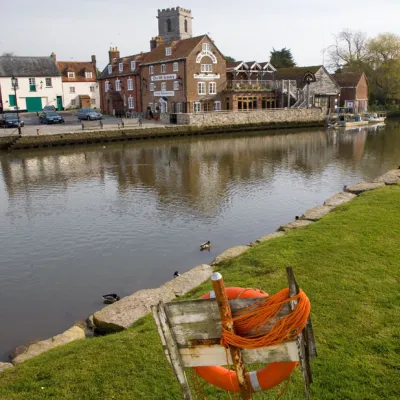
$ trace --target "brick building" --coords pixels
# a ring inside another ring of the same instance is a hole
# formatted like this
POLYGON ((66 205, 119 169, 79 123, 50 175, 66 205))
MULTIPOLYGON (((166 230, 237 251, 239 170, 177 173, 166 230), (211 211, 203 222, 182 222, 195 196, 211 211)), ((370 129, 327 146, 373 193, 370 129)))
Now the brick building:
POLYGON ((340 88, 340 97, 339 106, 350 110, 355 113, 359 113, 366 112, 368 108, 368 82, 365 73, 361 72, 344 72, 332 75, 332 76, 340 88))

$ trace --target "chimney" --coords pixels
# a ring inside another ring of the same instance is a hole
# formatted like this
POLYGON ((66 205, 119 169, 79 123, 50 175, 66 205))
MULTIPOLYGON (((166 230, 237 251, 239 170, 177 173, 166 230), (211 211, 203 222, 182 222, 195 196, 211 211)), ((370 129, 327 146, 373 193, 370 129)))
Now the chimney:
POLYGON ((157 42, 155 38, 152 38, 150 41, 150 51, 152 51, 157 48, 157 42))
POLYGON ((95 72, 95 76, 97 77, 97 66, 96 57, 97 56, 93 55, 91 57, 91 62, 94 68, 95 72))
POLYGON ((54 62, 58 61, 56 59, 56 55, 53 51, 51 54, 51 58, 53 58, 54 62))
POLYGON ((111 63, 116 59, 120 58, 120 53, 117 47, 113 48, 112 46, 109 51, 109 63, 111 63))

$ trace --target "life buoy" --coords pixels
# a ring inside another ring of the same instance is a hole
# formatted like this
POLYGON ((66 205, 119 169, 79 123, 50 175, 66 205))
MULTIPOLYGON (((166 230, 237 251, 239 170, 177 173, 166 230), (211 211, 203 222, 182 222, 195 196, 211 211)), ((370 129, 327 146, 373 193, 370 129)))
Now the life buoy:
MULTIPOLYGON (((253 392, 259 392, 270 389, 278 385, 290 376, 298 364, 297 362, 278 362, 269 364, 260 370, 247 373, 247 378, 250 383, 253 392)), ((208 367, 198 367, 194 368, 195 372, 209 383, 224 390, 232 392, 239 392, 240 390, 236 372, 220 366, 210 366, 208 367)), ((269 295, 261 290, 247 289, 235 287, 226 288, 227 299, 261 297, 266 297, 269 295)), ((212 291, 200 297, 204 299, 211 298, 215 298, 215 293, 212 291)))

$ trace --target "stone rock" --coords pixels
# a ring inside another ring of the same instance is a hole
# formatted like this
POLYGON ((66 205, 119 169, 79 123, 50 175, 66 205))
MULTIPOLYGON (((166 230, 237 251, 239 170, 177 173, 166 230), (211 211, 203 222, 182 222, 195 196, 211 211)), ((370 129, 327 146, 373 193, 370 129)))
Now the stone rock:
POLYGON ((379 183, 361 182, 360 184, 354 185, 350 187, 346 187, 345 191, 351 193, 358 195, 366 191, 369 191, 386 185, 383 183, 379 183))
POLYGON ((117 302, 104 308, 93 315, 93 320, 97 331, 101 333, 111 333, 120 331, 128 328, 135 322, 142 317, 151 312, 151 307, 158 304, 160 301, 167 302, 190 291, 211 277, 213 270, 209 265, 202 264, 174 279, 166 283, 159 288, 155 289, 142 290, 124 298, 117 302))
POLYGON ((47 340, 39 341, 27 347, 25 351, 12 360, 13 365, 20 364, 29 359, 37 356, 56 347, 69 343, 76 340, 85 339, 85 330, 78 326, 74 326, 64 332, 47 340))
POLYGON ((259 244, 275 238, 281 237, 285 235, 285 232, 273 232, 254 241, 251 245, 259 244))
POLYGON ((95 328, 94 319, 93 315, 90 315, 86 320, 86 322, 88 329, 94 330, 95 328))
POLYGON ((324 202, 324 206, 335 207, 336 207, 349 201, 356 197, 356 195, 351 193, 344 192, 340 192, 332 196, 327 200, 324 202))
POLYGON ((246 251, 251 247, 249 246, 237 246, 226 250, 224 252, 217 256, 215 260, 213 261, 211 265, 217 265, 224 261, 232 259, 237 257, 246 251))
POLYGON ((14 367, 13 364, 9 363, 0 362, 0 373, 6 370, 7 369, 13 368, 14 367))
POLYGON ((286 232, 295 229, 307 226, 313 223, 313 221, 305 220, 298 220, 296 221, 295 221, 280 227, 278 231, 281 231, 286 232))
POLYGON ((383 183, 387 185, 393 185, 399 183, 400 183, 400 169, 394 169, 396 170, 391 170, 387 172, 381 176, 373 180, 373 182, 379 183, 383 183))
POLYGON ((322 218, 331 211, 333 207, 322 205, 324 206, 318 206, 309 210, 306 211, 301 218, 301 219, 305 220, 316 221, 320 220, 322 218))

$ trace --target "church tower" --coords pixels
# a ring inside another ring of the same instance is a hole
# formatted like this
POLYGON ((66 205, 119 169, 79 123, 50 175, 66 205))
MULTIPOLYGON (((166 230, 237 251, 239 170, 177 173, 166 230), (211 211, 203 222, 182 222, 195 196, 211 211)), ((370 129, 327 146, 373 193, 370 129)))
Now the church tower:
POLYGON ((184 9, 180 7, 172 8, 158 10, 159 30, 159 35, 166 43, 179 40, 191 38, 192 36, 192 15, 191 10, 184 9))

